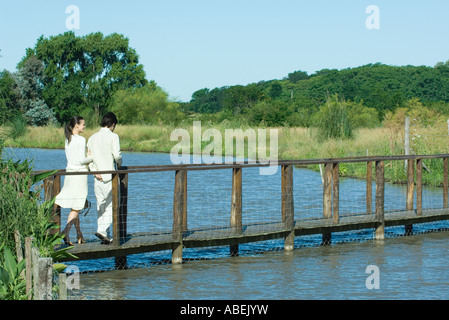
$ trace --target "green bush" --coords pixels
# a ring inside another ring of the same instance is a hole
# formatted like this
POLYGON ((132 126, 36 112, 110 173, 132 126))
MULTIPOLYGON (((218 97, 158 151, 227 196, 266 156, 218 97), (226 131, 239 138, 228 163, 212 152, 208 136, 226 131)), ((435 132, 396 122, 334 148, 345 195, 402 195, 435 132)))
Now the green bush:
POLYGON ((140 88, 124 90, 118 90, 114 95, 109 109, 117 115, 120 123, 127 124, 158 124, 162 123, 169 124, 176 124, 182 119, 183 115, 177 103, 169 101, 167 93, 165 92, 153 82, 152 82, 140 88))
POLYGON ((318 138, 322 141, 332 138, 339 139, 344 139, 353 138, 353 129, 349 115, 349 109, 346 102, 339 100, 338 96, 334 95, 333 97, 328 97, 327 101, 314 116, 315 121, 315 125, 318 129, 318 138))

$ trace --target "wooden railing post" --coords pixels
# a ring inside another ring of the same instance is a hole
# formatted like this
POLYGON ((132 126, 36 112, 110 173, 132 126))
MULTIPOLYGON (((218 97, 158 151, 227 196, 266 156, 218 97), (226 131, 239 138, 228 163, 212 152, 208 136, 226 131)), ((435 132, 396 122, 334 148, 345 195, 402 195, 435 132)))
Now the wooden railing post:
POLYGON ((366 186, 366 212, 367 214, 371 214, 372 212, 372 161, 368 161, 367 163, 366 186))
MULTIPOLYGON (((128 173, 120 173, 119 176, 119 227, 120 239, 122 240, 126 239, 127 235, 127 222, 128 190, 128 173)), ((125 269, 127 266, 127 256, 116 256, 115 259, 115 265, 117 269, 125 269)), ((129 168, 127 166, 118 168, 121 170, 126 170, 129 168)))
MULTIPOLYGON (((323 218, 326 219, 332 218, 332 167, 332 163, 326 163, 325 166, 324 172, 323 195, 323 218)), ((331 240, 331 233, 324 233, 322 236, 322 241, 324 245, 329 244, 331 240)))
MULTIPOLYGON (((406 210, 413 210, 414 204, 414 172, 414 162, 412 159, 408 159, 407 164, 407 181, 406 210)), ((409 225, 405 225, 405 234, 407 235, 411 234, 413 230, 413 225, 411 224, 407 224, 409 225)))
MULTIPOLYGON (((120 199, 119 203, 120 221, 120 231, 121 237, 122 239, 126 238, 127 234, 127 213, 128 213, 127 209, 128 205, 128 173, 121 173, 123 174, 119 174, 120 184, 120 199)), ((125 167, 121 167, 120 170, 126 170, 129 168, 125 167)))
POLYGON ((422 172, 423 164, 422 159, 416 159, 416 179, 417 177, 416 186, 416 195, 417 205, 416 203, 417 209, 417 215, 420 216, 422 215, 422 172))
POLYGON ((120 246, 121 242, 120 222, 119 199, 120 184, 119 179, 119 174, 113 172, 112 177, 112 204, 113 226, 113 241, 112 245, 117 247, 120 246))
MULTIPOLYGON (((230 224, 232 229, 235 234, 242 234, 242 167, 234 167, 232 173, 232 184, 231 207, 231 215, 230 224)), ((238 256, 238 244, 234 244, 230 246, 230 250, 231 256, 238 256)))
MULTIPOLYGON (((44 179, 44 185, 45 201, 50 201, 60 193, 61 187, 61 175, 54 175, 44 179)), ((51 233, 61 233, 61 208, 56 204, 54 203, 52 213, 52 221, 59 227, 56 229, 51 229, 51 233)))
POLYGON ((186 178, 187 172, 186 170, 177 170, 175 174, 175 186, 174 190, 173 213, 173 227, 172 236, 176 243, 172 250, 172 264, 178 264, 182 263, 183 232, 183 219, 184 197, 184 182, 186 178))
POLYGON ((182 227, 182 231, 185 232, 188 230, 187 219, 187 175, 188 171, 185 171, 185 176, 183 182, 183 212, 182 227))
POLYGON ((384 162, 382 161, 375 161, 376 173, 376 192, 375 207, 375 211, 376 217, 378 224, 375 231, 375 240, 383 240, 385 236, 385 231, 384 208, 384 162))
POLYGON ((332 166, 332 170, 333 182, 332 180, 333 187, 332 206, 333 214, 332 212, 333 218, 333 222, 336 224, 340 223, 339 222, 339 163, 333 163, 332 166))
POLYGON ((294 212, 293 189, 293 165, 283 165, 281 168, 281 198, 282 203, 281 207, 282 219, 285 225, 285 229, 290 231, 285 238, 284 243, 284 251, 292 251, 294 248, 294 238, 295 234, 294 229, 294 212))
POLYGON ((443 208, 447 208, 449 207, 448 200, 448 188, 449 182, 448 184, 449 176, 449 158, 443 158, 443 208))

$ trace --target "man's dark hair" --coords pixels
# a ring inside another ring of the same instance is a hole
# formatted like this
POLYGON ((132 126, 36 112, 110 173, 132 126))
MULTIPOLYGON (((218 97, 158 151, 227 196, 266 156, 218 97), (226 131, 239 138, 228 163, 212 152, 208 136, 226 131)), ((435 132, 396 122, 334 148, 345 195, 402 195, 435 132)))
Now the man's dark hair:
POLYGON ((103 117, 100 126, 103 127, 108 127, 108 128, 118 123, 118 122, 117 118, 115 114, 111 112, 107 112, 103 117))

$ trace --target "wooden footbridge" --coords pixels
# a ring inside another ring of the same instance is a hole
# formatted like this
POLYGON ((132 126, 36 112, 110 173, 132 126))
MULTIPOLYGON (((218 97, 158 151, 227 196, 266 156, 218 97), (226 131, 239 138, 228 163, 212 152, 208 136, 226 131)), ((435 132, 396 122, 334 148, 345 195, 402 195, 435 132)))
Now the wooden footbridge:
MULTIPOLYGON (((195 165, 171 165, 123 167, 116 171, 108 171, 81 173, 68 173, 63 170, 59 171, 45 181, 46 199, 52 199, 61 189, 61 175, 113 173, 113 242, 107 246, 97 241, 75 246, 69 251, 82 260, 115 257, 117 267, 126 267, 126 255, 165 250, 172 250, 172 264, 182 263, 183 248, 222 246, 230 246, 230 255, 238 255, 239 244, 274 239, 284 239, 284 250, 288 251, 293 250, 294 238, 302 235, 322 234, 323 244, 331 241, 331 233, 353 230, 373 229, 376 239, 384 239, 385 227, 403 225, 406 234, 412 232, 414 224, 449 219, 448 194, 448 166, 449 154, 435 155, 385 156, 302 160, 282 160, 277 163, 281 171, 281 202, 279 206, 279 222, 242 224, 242 171, 251 167, 261 167, 270 165, 253 162, 227 164, 195 165), (127 229, 128 205, 128 174, 142 172, 173 172, 174 184, 173 209, 173 222, 171 232, 149 232, 130 234, 127 229), (189 230, 187 222, 187 178, 189 172, 202 170, 232 169, 232 194, 228 212, 222 213, 229 216, 229 225, 225 227, 215 227, 189 230), (302 181, 293 181, 293 166, 318 165, 324 165, 323 184, 323 216, 315 219, 299 219, 294 216, 293 188, 302 181), (343 163, 360 163, 366 166, 366 212, 339 215, 339 166, 343 163), (394 161, 406 161, 407 189, 403 210, 388 212, 384 210, 385 163, 394 161), (443 195, 440 209, 423 209, 423 194, 422 189, 423 161, 427 159, 442 159, 444 171, 441 191, 443 195), (375 207, 372 208, 373 181, 375 184, 375 207)), ((55 205, 54 210, 56 224, 61 225, 60 209, 55 205)))

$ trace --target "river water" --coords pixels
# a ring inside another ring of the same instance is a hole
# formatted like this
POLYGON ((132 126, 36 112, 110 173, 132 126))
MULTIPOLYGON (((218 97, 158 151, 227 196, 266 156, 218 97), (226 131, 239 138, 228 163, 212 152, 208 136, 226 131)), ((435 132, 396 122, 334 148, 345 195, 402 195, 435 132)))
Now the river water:
MULTIPOLYGON (((78 299, 194 299, 273 300, 297 299, 449 299, 448 223, 444 221, 430 224, 414 225, 414 236, 403 236, 403 227, 387 228, 385 241, 373 241, 373 230, 356 231, 332 235, 332 245, 320 247, 321 235, 296 237, 294 252, 283 252, 283 240, 276 240, 240 245, 240 256, 230 258, 228 247, 187 249, 184 253, 185 262, 181 265, 170 265, 171 251, 128 256, 129 270, 114 270, 114 258, 74 262, 80 272, 80 288, 71 292, 78 299)), ((172 172, 135 174, 129 176, 128 232, 171 231, 174 176, 172 172)), ((189 228, 229 225, 229 208, 232 177, 228 169, 188 173, 188 218, 189 228)), ((279 221, 280 171, 272 176, 260 176, 257 168, 243 170, 243 223, 279 221)), ((311 170, 294 168, 294 181, 295 218, 309 218, 322 216, 322 188, 320 174, 311 170)), ((35 170, 63 169, 66 163, 64 150, 20 149, 6 149, 6 154, 18 160, 33 159, 35 170)), ((340 178, 340 215, 364 211, 366 182, 355 179, 340 178)), ((169 154, 123 152, 124 166, 170 164, 169 154)), ((405 186, 385 184, 385 210, 403 209, 405 205, 405 186)), ((93 239, 96 225, 95 200, 93 193, 93 181, 89 178, 89 199, 94 204, 91 212, 80 220, 86 240, 93 239)), ((442 193, 440 188, 425 187, 423 193, 423 208, 442 207, 442 193)), ((62 210, 62 220, 66 220, 67 211, 62 210)))

